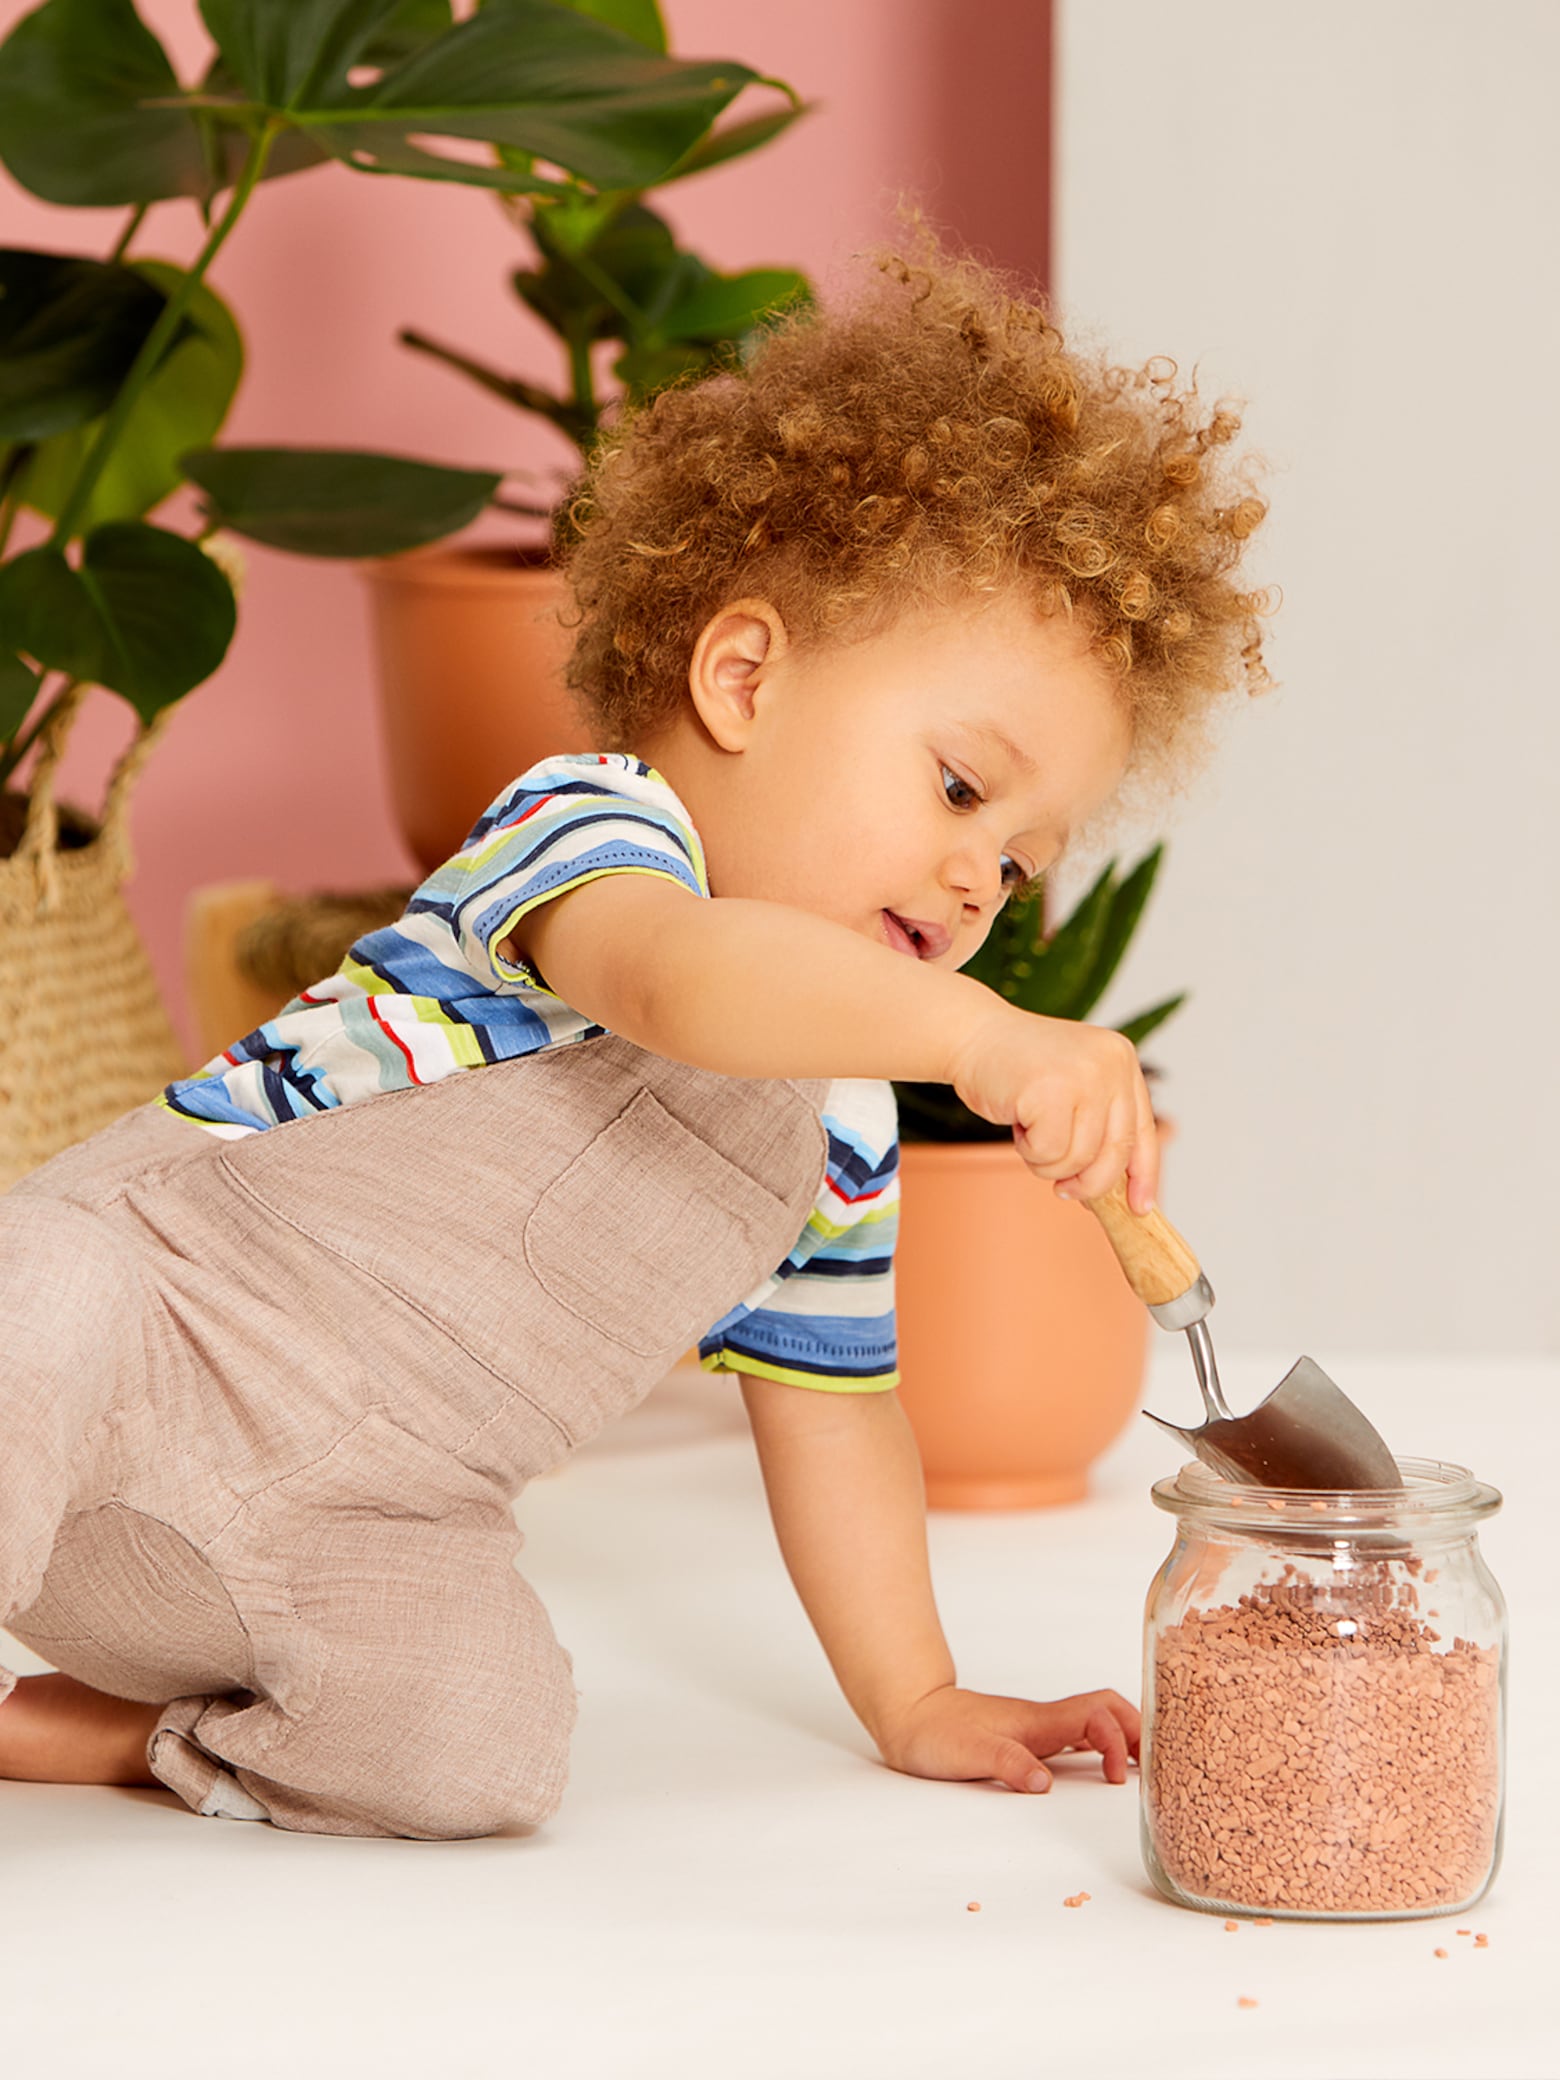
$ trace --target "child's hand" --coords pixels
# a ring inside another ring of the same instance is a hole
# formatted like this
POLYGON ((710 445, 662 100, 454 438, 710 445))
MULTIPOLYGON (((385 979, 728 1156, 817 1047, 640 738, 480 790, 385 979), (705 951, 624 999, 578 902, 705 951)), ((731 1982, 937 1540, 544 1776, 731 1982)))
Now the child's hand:
POLYGON ((1071 1747, 1100 1752, 1106 1779, 1118 1785, 1127 1782, 1127 1757, 1138 1758, 1141 1734, 1140 1711, 1114 1690, 1099 1690, 1048 1703, 967 1691, 951 1685, 931 1691, 877 1736, 880 1750, 889 1766, 910 1774, 941 1780, 999 1779, 1015 1791, 1049 1791, 1052 1779, 1040 1760, 1071 1747))
POLYGON ((981 1118, 1013 1126, 1017 1150, 1036 1175, 1066 1188, 1060 1195, 1085 1200, 1100 1197, 1126 1174, 1130 1207, 1139 1214, 1151 1210, 1158 1192, 1158 1151, 1152 1104, 1133 1043, 1114 1031, 1079 1022, 1042 1017, 995 998, 989 1012, 979 1018, 955 1053, 950 1080, 960 1099, 981 1118))

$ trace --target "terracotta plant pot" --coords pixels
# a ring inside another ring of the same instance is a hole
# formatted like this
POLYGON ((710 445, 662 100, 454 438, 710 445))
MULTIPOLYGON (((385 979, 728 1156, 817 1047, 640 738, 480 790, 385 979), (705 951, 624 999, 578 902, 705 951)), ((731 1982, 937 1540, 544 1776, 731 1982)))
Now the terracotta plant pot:
POLYGON ((437 547, 360 565, 369 586, 393 804, 405 841, 425 871, 431 871, 458 850, 477 817, 507 783, 544 756, 596 749, 562 681, 572 638, 556 617, 566 598, 564 580, 539 551, 437 547))
POLYGON ((1076 1501, 1088 1493, 1087 1468, 1122 1431, 1139 1406, 1152 1324, 1091 1213, 1061 1201, 1031 1173, 1010 1141, 901 1144, 901 1214, 896 1256, 896 1296, 902 1401, 918 1441, 930 1507, 974 1509, 1028 1508, 1076 1501))

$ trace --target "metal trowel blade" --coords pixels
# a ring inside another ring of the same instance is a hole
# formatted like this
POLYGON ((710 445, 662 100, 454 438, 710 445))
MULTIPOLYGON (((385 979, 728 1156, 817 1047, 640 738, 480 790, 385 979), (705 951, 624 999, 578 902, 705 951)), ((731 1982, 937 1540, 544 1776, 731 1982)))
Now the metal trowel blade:
POLYGON ((1149 1417, 1181 1438, 1198 1458, 1229 1480, 1272 1487, 1335 1490, 1400 1488, 1402 1484, 1395 1458, 1373 1425, 1313 1360, 1303 1355, 1256 1409, 1241 1418, 1216 1418, 1195 1429, 1184 1429, 1149 1417))
POLYGON ((1232 1457, 1221 1448, 1216 1433, 1229 1430, 1233 1425, 1217 1419, 1197 1428, 1187 1428, 1173 1424, 1144 1409, 1143 1414, 1165 1431, 1181 1440, 1187 1449, 1223 1478, 1237 1484, 1247 1485, 1260 1480, 1263 1476, 1250 1470, 1244 1460, 1232 1457))

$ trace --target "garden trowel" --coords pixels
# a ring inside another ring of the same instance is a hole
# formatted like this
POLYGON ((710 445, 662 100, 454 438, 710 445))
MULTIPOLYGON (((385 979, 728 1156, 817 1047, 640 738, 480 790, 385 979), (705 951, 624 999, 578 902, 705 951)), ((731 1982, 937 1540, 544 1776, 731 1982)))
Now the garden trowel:
POLYGON ((1402 1482, 1394 1456, 1369 1420, 1312 1359, 1303 1355, 1264 1400, 1246 1416, 1233 1416, 1224 1399, 1206 1318, 1214 1302, 1214 1293, 1184 1237, 1157 1211, 1140 1216, 1129 1208, 1124 1181, 1100 1198, 1085 1202, 1103 1227, 1130 1285, 1160 1327, 1186 1331, 1208 1420, 1194 1428, 1182 1428, 1143 1410, 1148 1418, 1176 1436, 1217 1473, 1236 1483, 1313 1490, 1401 1489, 1402 1482))

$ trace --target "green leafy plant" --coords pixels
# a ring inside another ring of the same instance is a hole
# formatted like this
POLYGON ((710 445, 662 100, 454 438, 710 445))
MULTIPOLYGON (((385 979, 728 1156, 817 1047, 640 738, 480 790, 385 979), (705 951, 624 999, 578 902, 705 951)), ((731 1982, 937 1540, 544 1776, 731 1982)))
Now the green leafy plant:
MULTIPOLYGON (((680 244, 667 220, 646 203, 644 189, 596 195, 584 183, 568 181, 562 194, 501 196, 500 204, 530 246, 529 262, 509 277, 514 293, 556 336, 567 373, 567 388, 552 392, 408 326, 397 335, 404 345, 437 360, 520 410, 546 419, 585 456, 599 431, 606 408, 639 403, 679 377, 702 374, 734 352, 746 354, 781 311, 814 301, 810 282, 796 269, 769 267, 722 275, 680 244), (605 342, 618 348, 610 370, 618 389, 609 399, 598 395, 594 350, 605 342)), ((799 103, 703 137, 656 183, 661 188, 751 151, 776 137, 810 106, 799 103)), ((620 26, 658 55, 667 52, 666 30, 656 0, 621 0, 611 11, 620 26)), ((561 471, 558 495, 546 506, 504 500, 505 509, 549 520, 555 540, 567 531, 565 512, 571 473, 561 471)), ((504 163, 524 165, 523 156, 505 150, 504 163)))
MULTIPOLYGON (((1118 862, 1109 862, 1067 918, 1048 934, 1044 930, 1044 877, 1035 888, 1002 908, 980 950, 961 970, 1026 1011, 1054 1018, 1086 1019, 1112 979, 1138 927, 1162 859, 1163 845, 1154 847, 1125 877, 1118 879, 1118 862)), ((990 1122, 967 1108, 947 1084, 895 1082, 901 1137, 913 1141, 969 1141, 1009 1139, 1012 1126, 990 1122)), ((1157 1004, 1115 1028, 1138 1045, 1187 1001, 1183 992, 1157 1004)))
POLYGON ((0 562, 0 785, 77 684, 97 683, 128 699, 147 725, 219 666, 237 625, 233 586, 204 545, 219 526, 298 553, 339 557, 390 555, 451 534, 498 497, 505 470, 448 469, 414 458, 354 451, 212 448, 243 370, 238 328, 204 277, 263 182, 334 162, 363 175, 439 180, 491 190, 529 211, 542 260, 520 291, 564 337, 576 371, 572 398, 515 398, 592 438, 602 409, 589 384, 589 344, 615 336, 624 383, 649 390, 696 357, 739 348, 769 307, 806 293, 799 277, 777 270, 724 278, 683 253, 640 199, 647 189, 753 150, 804 112, 793 89, 734 60, 684 61, 668 56, 656 0, 490 0, 457 23, 447 0, 200 0, 214 49, 198 83, 183 85, 131 0, 45 0, 0 44, 0 158, 17 181, 49 202, 79 207, 128 206, 131 217, 109 258, 0 250, 0 556, 24 507, 53 523, 47 539, 0 562), (188 269, 127 255, 150 208, 182 199, 199 209, 207 236, 188 269), (144 517, 184 480, 199 487, 205 513, 193 536, 152 524, 144 517), (717 120, 747 85, 776 87, 787 103, 779 112, 716 131, 717 120))

